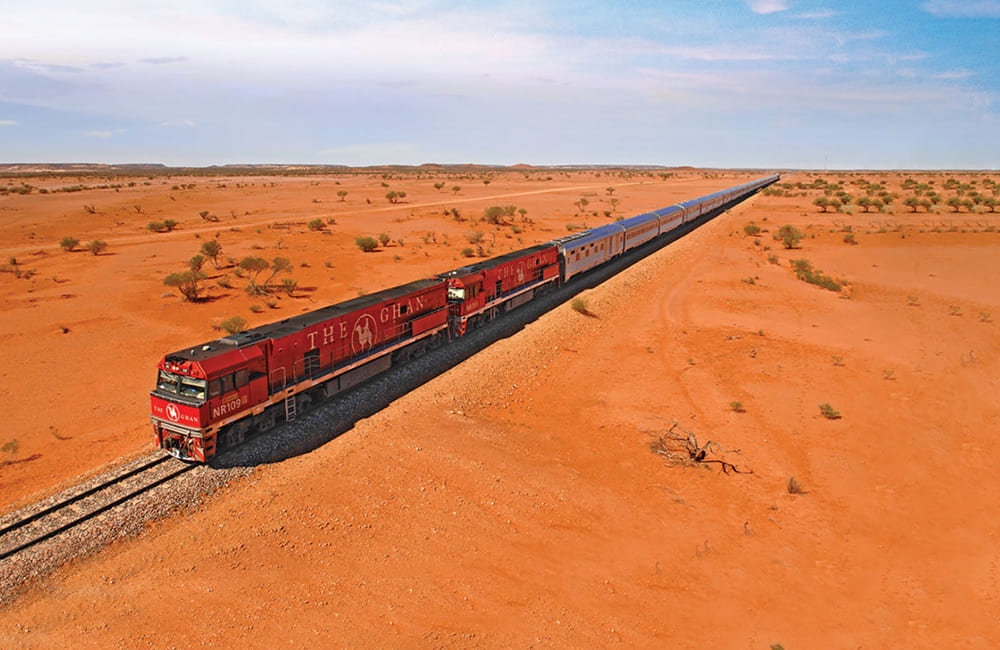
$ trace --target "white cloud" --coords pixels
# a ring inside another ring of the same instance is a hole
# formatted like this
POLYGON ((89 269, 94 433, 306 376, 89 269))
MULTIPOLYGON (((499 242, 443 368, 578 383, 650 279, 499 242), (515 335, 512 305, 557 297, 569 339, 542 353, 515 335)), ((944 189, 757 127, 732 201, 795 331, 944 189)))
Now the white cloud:
POLYGON ((937 17, 953 17, 970 18, 974 17, 985 18, 1000 18, 1000 0, 929 0, 921 5, 925 11, 937 17))
POLYGON ((14 126, 18 124, 19 124, 19 122, 15 120, 5 119, 0 119, 0 127, 10 126, 14 126))
POLYGON ((770 14, 788 10, 788 2, 785 0, 748 0, 749 7, 754 13, 761 14, 770 14))

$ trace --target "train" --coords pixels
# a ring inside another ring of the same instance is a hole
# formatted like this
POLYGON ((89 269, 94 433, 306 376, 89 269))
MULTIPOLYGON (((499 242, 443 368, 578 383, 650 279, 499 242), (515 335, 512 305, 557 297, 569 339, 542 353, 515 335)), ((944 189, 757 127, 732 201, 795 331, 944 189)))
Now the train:
POLYGON ((774 174, 731 188, 442 273, 166 354, 159 361, 155 388, 151 392, 151 418, 156 446, 181 460, 204 463, 220 452, 296 417, 300 411, 369 380, 391 368, 463 336, 481 325, 617 258, 715 210, 740 201, 781 178, 774 174))

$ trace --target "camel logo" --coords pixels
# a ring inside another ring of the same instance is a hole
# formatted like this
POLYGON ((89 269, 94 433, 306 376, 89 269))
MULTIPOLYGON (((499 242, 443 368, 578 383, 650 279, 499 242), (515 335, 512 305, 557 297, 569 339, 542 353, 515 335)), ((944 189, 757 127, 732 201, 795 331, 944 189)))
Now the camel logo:
POLYGON ((377 328, 377 324, 375 318, 368 314, 363 314, 355 323, 353 330, 351 342, 352 351, 355 353, 365 352, 371 349, 375 340, 375 335, 377 328))
POLYGON ((167 416, 171 421, 175 422, 179 421, 180 415, 179 410, 175 404, 168 403, 165 409, 167 416))

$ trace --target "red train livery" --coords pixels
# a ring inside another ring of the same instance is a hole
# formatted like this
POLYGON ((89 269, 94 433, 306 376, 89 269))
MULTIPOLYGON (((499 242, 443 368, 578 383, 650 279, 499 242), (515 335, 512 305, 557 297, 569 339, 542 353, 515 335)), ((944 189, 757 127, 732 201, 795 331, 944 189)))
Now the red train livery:
POLYGON ((452 333, 459 336, 504 312, 530 300, 540 291, 556 285, 560 280, 558 248, 550 243, 525 249, 456 269, 442 275, 447 281, 452 333))
POLYGON ((280 419, 293 419, 297 410, 359 383, 401 361, 441 344, 447 339, 448 317, 447 289, 443 279, 418 281, 352 300, 167 355, 160 361, 157 385, 151 395, 152 418, 157 445, 178 457, 205 462, 218 449, 241 443, 248 434, 269 429, 280 419))

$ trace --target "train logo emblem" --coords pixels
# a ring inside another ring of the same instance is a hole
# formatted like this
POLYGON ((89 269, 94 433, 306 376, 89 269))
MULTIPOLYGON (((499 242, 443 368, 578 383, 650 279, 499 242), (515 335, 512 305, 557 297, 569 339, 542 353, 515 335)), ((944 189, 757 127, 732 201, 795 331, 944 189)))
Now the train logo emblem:
POLYGON ((375 334, 377 330, 377 324, 375 318, 368 314, 363 314, 355 323, 353 330, 351 342, 351 348, 354 353, 364 352, 370 350, 375 340, 375 334))
POLYGON ((525 280, 526 280, 525 273, 524 263, 522 262, 517 265, 516 272, 517 281, 519 285, 524 284, 525 280))
POLYGON ((179 420, 180 416, 179 410, 176 405, 172 403, 168 403, 165 408, 167 416, 170 420, 176 422, 179 420))

